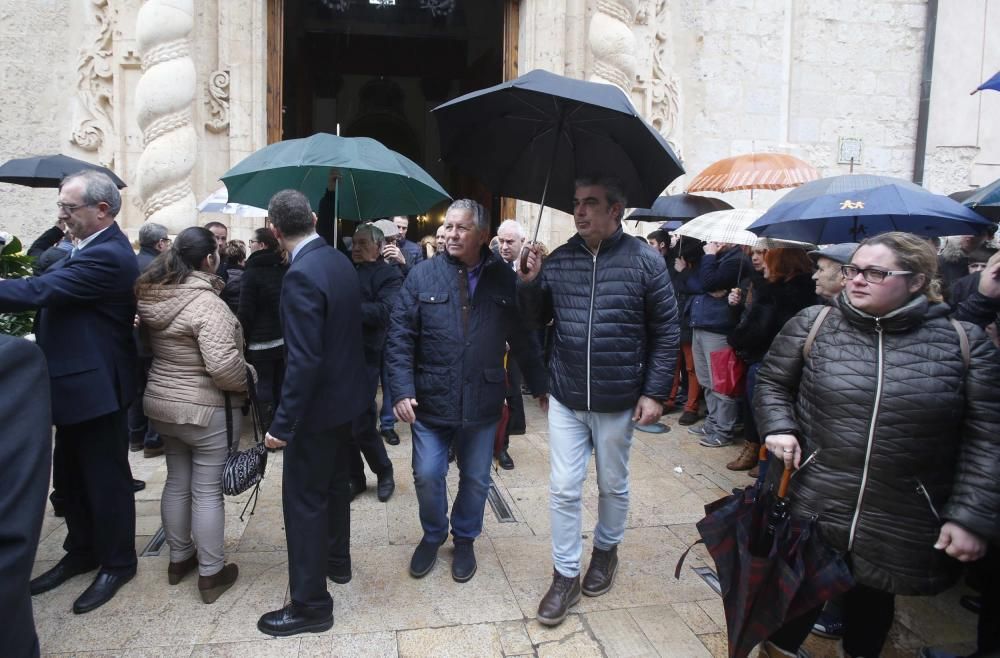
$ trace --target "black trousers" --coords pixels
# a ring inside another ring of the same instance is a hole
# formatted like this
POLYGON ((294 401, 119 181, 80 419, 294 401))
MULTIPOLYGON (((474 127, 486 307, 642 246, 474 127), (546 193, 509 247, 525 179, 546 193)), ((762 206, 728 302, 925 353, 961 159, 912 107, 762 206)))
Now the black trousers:
POLYGON ((985 557, 971 565, 970 569, 975 572, 980 581, 982 594, 977 634, 977 650, 972 656, 978 657, 994 656, 1000 653, 1000 594, 1000 546, 993 544, 989 548, 985 557))
POLYGON ((352 447, 351 424, 347 423, 328 431, 313 433, 298 433, 284 450, 282 497, 289 565, 290 594, 293 603, 325 612, 332 611, 332 600, 327 590, 326 582, 328 566, 350 562, 350 506, 349 467, 352 447))
MULTIPOLYGON (((846 654, 853 656, 875 657, 880 656, 894 619, 894 594, 858 584, 843 595, 842 600, 844 619, 843 647, 846 654)), ((777 632, 771 636, 770 641, 783 650, 795 653, 808 636, 824 606, 819 607, 787 623, 777 632)))
POLYGON ((110 573, 124 574, 134 571, 137 565, 135 546, 135 501, 132 486, 132 475, 128 461, 128 444, 127 409, 121 410, 77 424, 57 426, 54 453, 54 480, 60 483, 65 494, 65 516, 68 532, 64 547, 68 553, 63 559, 75 565, 86 566, 98 565, 110 573))
POLYGON ((352 435, 354 446, 351 457, 351 478, 359 482, 365 482, 364 465, 361 458, 362 455, 373 473, 378 477, 392 472, 392 464, 388 456, 383 440, 377 429, 378 410, 375 399, 380 373, 379 365, 367 364, 369 395, 371 402, 368 408, 352 422, 352 435))

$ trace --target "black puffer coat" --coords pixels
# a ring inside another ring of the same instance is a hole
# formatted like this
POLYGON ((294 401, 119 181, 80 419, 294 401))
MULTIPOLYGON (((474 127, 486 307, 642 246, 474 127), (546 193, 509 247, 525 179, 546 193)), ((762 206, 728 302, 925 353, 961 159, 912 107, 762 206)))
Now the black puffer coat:
POLYGON ((471 301, 468 294, 467 266, 448 255, 418 262, 406 278, 392 311, 388 339, 391 348, 384 353, 394 404, 404 398, 417 399, 415 414, 422 423, 443 427, 491 422, 500 419, 506 388, 503 361, 508 342, 533 395, 546 393, 544 371, 536 340, 532 341, 522 323, 515 301, 516 276, 509 266, 484 247, 482 251, 482 269, 471 301))
POLYGON ((282 332, 279 316, 279 307, 282 282, 288 267, 277 252, 264 249, 252 253, 247 260, 241 282, 239 305, 237 315, 243 327, 244 334, 248 343, 264 343, 282 338, 282 332))
POLYGON ((542 271, 534 283, 518 285, 518 295, 523 314, 535 328, 541 328, 554 318, 554 344, 550 366, 552 395, 570 409, 600 412, 617 412, 634 407, 642 394, 661 401, 669 395, 679 343, 678 312, 671 283, 662 256, 647 245, 619 230, 600 245, 595 255, 577 234, 545 259, 542 271))
POLYGON ((792 514, 799 517, 816 515, 823 539, 836 550, 849 552, 857 582, 901 595, 934 594, 951 585, 960 564, 934 547, 943 521, 951 521, 988 540, 1000 539, 1000 480, 997 476, 1000 458, 1000 357, 981 329, 963 322, 971 347, 971 367, 965 368, 956 329, 949 321, 945 304, 931 304, 922 296, 879 320, 852 307, 842 294, 821 327, 806 361, 803 357, 803 344, 821 308, 812 306, 792 318, 778 335, 760 370, 754 397, 754 413, 762 436, 784 433, 797 434, 807 457, 791 484, 792 514))

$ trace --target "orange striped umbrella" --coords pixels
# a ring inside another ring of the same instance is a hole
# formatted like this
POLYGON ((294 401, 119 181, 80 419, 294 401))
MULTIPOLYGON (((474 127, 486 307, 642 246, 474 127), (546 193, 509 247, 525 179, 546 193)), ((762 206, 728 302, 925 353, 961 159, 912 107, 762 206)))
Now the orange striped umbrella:
POLYGON ((795 187, 820 178, 819 173, 813 166, 802 160, 791 155, 776 153, 750 153, 720 160, 708 166, 691 182, 686 191, 691 192, 711 191, 724 192, 751 189, 765 189, 772 190, 795 187))

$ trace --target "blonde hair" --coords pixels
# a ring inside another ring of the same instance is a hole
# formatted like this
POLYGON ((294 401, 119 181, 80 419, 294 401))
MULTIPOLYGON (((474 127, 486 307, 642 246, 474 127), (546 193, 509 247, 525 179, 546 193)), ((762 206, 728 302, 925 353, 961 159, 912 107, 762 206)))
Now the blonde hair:
POLYGON ((871 246, 882 245, 891 250, 902 268, 916 275, 924 275, 924 282, 917 294, 924 294, 929 302, 936 303, 943 302, 941 291, 941 284, 937 275, 938 271, 938 264, 937 257, 932 248, 925 239, 911 233, 896 231, 877 235, 863 241, 860 246, 871 246))

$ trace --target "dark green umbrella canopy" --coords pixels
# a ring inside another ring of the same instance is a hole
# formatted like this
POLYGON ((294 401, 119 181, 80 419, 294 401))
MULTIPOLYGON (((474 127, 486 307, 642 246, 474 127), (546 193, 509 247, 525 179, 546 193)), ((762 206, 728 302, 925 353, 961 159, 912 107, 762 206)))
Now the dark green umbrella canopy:
POLYGON ((983 187, 955 193, 949 196, 974 211, 993 221, 1000 221, 1000 178, 983 187))
POLYGON ((228 191, 228 201, 266 208, 273 194, 285 189, 296 189, 306 195, 315 209, 326 192, 331 170, 336 170, 340 175, 338 190, 338 218, 357 221, 397 215, 422 213, 450 197, 434 179, 411 160, 387 148, 376 140, 362 137, 348 138, 322 133, 318 133, 307 138, 287 140, 267 146, 245 158, 221 177, 228 191))

